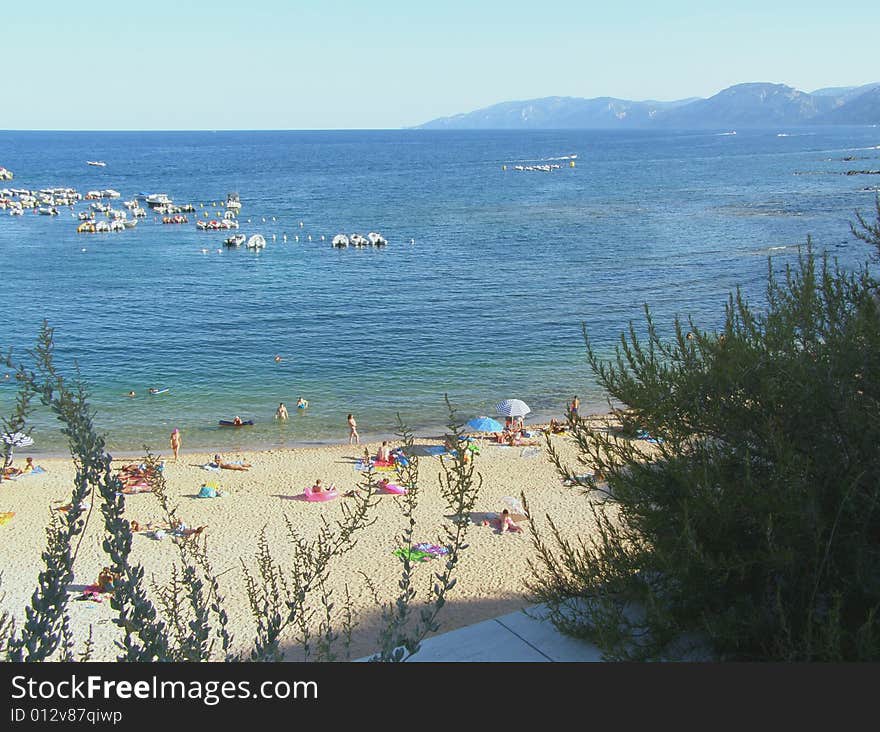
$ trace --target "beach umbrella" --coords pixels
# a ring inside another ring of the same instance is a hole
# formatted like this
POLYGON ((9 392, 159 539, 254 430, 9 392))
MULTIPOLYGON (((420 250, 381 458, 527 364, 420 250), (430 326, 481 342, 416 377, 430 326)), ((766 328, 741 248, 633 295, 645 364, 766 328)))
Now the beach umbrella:
POLYGON ((500 415, 508 417, 523 417, 531 411, 528 405, 523 401, 516 399, 507 399, 497 404, 496 409, 500 415))
POLYGON ((21 432, 16 432, 14 433, 4 433, 2 436, 2 441, 6 444, 13 447, 25 447, 33 444, 33 439, 25 433, 21 432))
POLYGON ((465 425, 470 429, 477 432, 501 432, 503 429, 503 425, 496 420, 485 416, 483 416, 472 419, 465 425))
POLYGON ((528 516, 518 498, 510 496, 504 496, 501 500, 505 507, 509 510, 512 520, 518 522, 527 520, 528 516))
POLYGON ((33 444, 33 439, 25 433, 21 432, 5 433, 0 438, 4 443, 10 447, 8 454, 5 461, 4 468, 12 464, 13 449, 16 447, 25 447, 33 444))

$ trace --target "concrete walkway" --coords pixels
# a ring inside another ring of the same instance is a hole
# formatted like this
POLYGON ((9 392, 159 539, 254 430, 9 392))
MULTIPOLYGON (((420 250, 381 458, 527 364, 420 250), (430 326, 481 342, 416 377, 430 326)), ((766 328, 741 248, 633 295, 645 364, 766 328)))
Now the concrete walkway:
POLYGON ((598 648, 590 643, 563 635, 548 621, 528 616, 543 616, 541 606, 534 606, 524 611, 519 611, 458 629, 430 638, 423 642, 420 651, 411 658, 409 662, 596 662, 602 660, 598 648))

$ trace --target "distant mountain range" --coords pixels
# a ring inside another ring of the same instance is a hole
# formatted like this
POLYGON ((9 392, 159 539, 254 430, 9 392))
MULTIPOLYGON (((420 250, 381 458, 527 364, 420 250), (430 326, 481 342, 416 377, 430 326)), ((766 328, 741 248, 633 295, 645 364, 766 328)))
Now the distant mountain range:
POLYGON ((570 97, 550 97, 525 101, 504 102, 472 112, 436 119, 421 125, 418 129, 625 129, 670 128, 686 129, 784 126, 880 124, 880 82, 862 86, 825 88, 807 94, 784 84, 746 83, 732 86, 707 99, 691 98, 670 102, 625 100, 609 97, 589 99, 570 97))

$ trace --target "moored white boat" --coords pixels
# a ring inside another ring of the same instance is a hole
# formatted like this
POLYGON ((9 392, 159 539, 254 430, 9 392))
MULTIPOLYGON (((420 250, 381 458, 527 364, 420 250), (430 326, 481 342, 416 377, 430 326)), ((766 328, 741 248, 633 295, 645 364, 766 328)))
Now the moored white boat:
POLYGON ((336 248, 347 248, 349 245, 349 240, 347 236, 343 234, 339 234, 333 237, 332 246, 336 248))
POLYGON ((265 238, 260 234, 253 235, 247 240, 246 247, 250 249, 260 249, 265 248, 266 244, 265 238))
POLYGON ((149 194, 145 200, 148 206, 152 208, 163 205, 172 205, 172 199, 165 193, 149 194))
POLYGON ((369 232, 367 236, 370 243, 374 246, 378 247, 382 247, 387 245, 387 241, 384 236, 376 232, 369 232))

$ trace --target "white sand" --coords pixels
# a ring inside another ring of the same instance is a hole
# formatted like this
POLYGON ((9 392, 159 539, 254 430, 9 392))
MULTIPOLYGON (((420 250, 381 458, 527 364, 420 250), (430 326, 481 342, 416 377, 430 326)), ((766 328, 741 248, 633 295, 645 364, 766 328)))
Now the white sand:
MULTIPOLYGON (((304 536, 314 537, 323 517, 331 521, 341 517, 342 498, 322 504, 290 500, 319 477, 328 485, 334 483, 344 492, 362 479, 353 466, 365 446, 338 446, 224 454, 226 461, 243 460, 254 465, 248 472, 210 472, 198 467, 212 459, 210 454, 181 454, 176 463, 165 450, 167 491, 182 520, 191 527, 205 525, 209 557, 219 576, 237 646, 249 649, 255 626, 245 592, 241 559, 254 571, 258 536, 265 526, 276 560, 284 562, 289 548, 283 517, 285 513, 304 536), (196 499, 200 487, 206 480, 216 480, 226 495, 216 499, 196 499)), ((15 511, 15 516, 0 528, 0 564, 3 574, 0 607, 12 611, 21 621, 40 572, 50 506, 69 503, 74 469, 70 459, 36 459, 48 473, 0 483, 0 512, 15 511)), ((534 553, 528 533, 500 535, 495 528, 475 525, 468 530, 468 545, 456 574, 458 581, 439 617, 442 632, 516 610, 530 604, 522 582, 528 573, 526 561, 534 553)), ((523 448, 505 448, 486 444, 475 462, 484 483, 475 510, 491 512, 503 509, 502 497, 526 495, 533 513, 546 528, 545 514, 549 514, 566 535, 583 534, 593 529, 586 498, 577 490, 565 487, 542 447, 537 457, 522 457, 523 448)), ((398 499, 386 494, 374 511, 377 522, 360 533, 356 549, 335 561, 330 574, 335 601, 341 605, 344 586, 349 587, 360 623, 354 635, 352 658, 375 651, 378 610, 359 572, 367 574, 387 600, 394 596, 402 565, 392 554, 403 525, 398 499)), ((440 459, 423 456, 420 460, 420 495, 416 541, 437 542, 446 510, 439 488, 440 459)), ((91 624, 97 644, 96 660, 112 660, 117 632, 109 602, 70 601, 70 611, 77 638, 84 639, 91 624)), ((102 567, 110 563, 102 550, 103 517, 96 502, 76 561, 72 597, 80 595, 79 588, 94 583, 102 567)), ((170 538, 158 541, 140 533, 134 537, 132 561, 144 563, 148 578, 166 581, 179 552, 170 538)), ((129 520, 161 522, 164 516, 154 494, 126 496, 126 515, 129 520)), ((418 566, 419 590, 425 589, 442 560, 434 560, 418 566)), ((564 436, 553 436, 554 444, 573 465, 575 448, 564 436)), ((300 660, 291 636, 287 638, 288 658, 300 660)), ((440 444, 435 440, 416 439, 416 445, 440 444)), ((26 452, 20 452, 15 465, 23 465, 26 452)), ((377 443, 367 445, 375 455, 377 443)))

